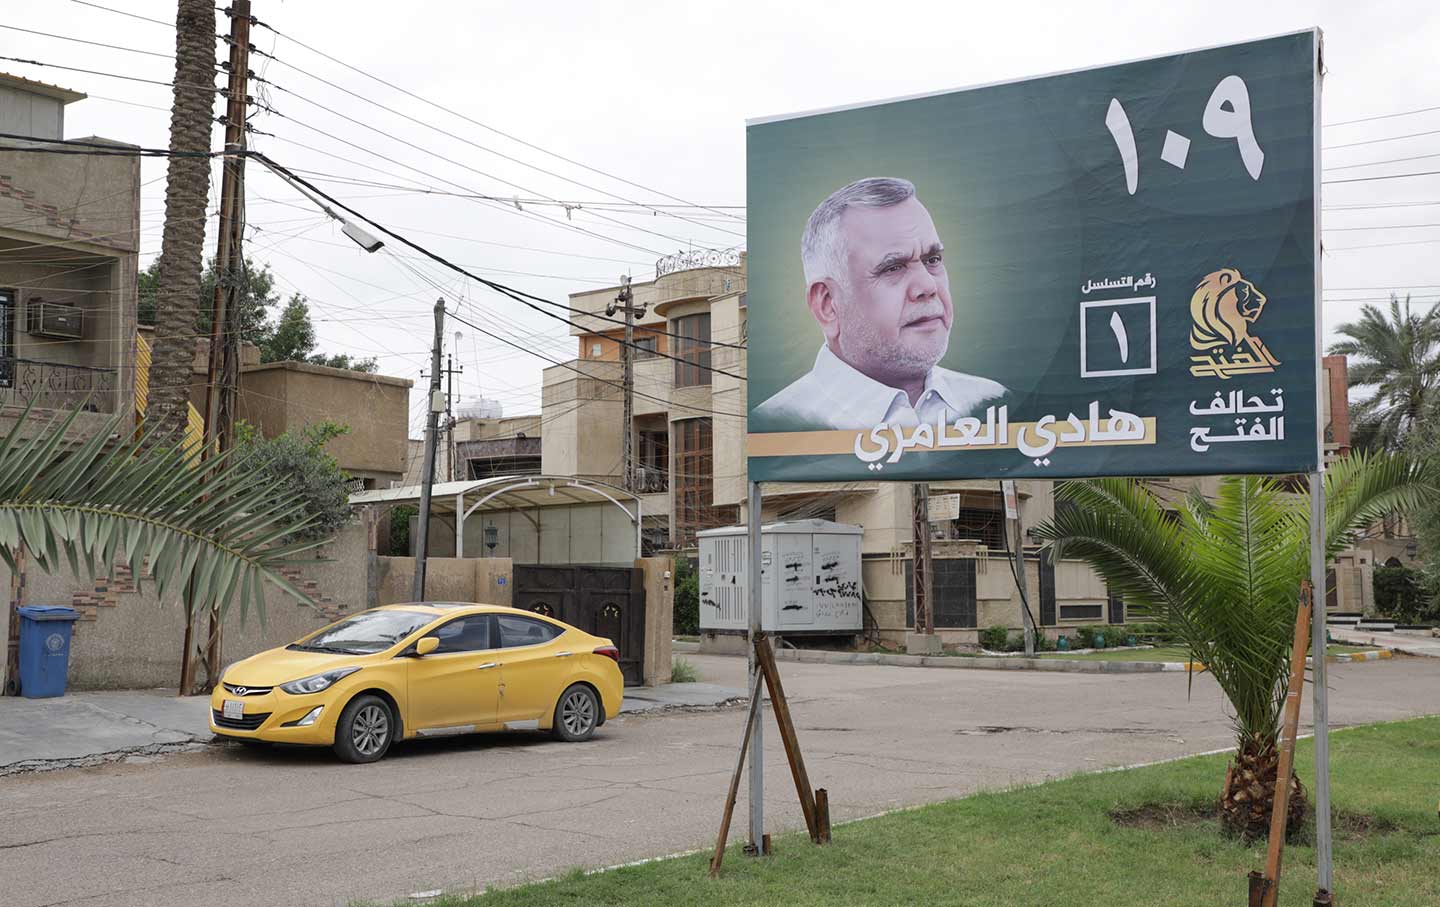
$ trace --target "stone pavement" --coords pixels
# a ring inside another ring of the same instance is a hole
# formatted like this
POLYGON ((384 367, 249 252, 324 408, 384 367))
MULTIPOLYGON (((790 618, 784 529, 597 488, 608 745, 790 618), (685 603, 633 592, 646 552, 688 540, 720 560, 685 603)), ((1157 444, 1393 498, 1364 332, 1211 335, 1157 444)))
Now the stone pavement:
MULTIPOLYGON (((204 697, 179 698, 167 690, 80 692, 50 699, 0 698, 0 776, 125 760, 133 761, 200 748, 214 739, 208 728, 208 699, 204 697)), ((745 690, 700 682, 627 689, 621 712, 629 715, 658 710, 716 708, 745 695, 745 690)))
MULTIPOLYGON (((325 750, 212 747, 139 765, 115 764, 0 777, 0 901, 7 907, 165 907, 169 905, 300 907, 402 899, 412 892, 485 888, 712 845, 742 729, 744 710, 737 708, 621 714, 584 745, 561 744, 534 733, 494 734, 406 743, 375 765, 344 766, 325 750)), ((939 670, 785 662, 780 667, 813 784, 828 788, 838 836, 842 822, 900 807, 1090 771, 1214 750, 1234 742, 1227 710, 1210 675, 1155 674, 1105 675, 939 670)), ((1436 712, 1440 660, 1399 657, 1381 662, 1331 666, 1332 722, 1336 727, 1436 712)), ((804 827, 772 718, 766 721, 767 828, 775 833, 804 827)), ((704 681, 731 690, 745 685, 745 659, 691 656, 704 681)))
POLYGON ((1332 624, 1329 628, 1330 635, 1335 641, 1362 645, 1373 645, 1386 647, 1403 654, 1422 657, 1440 658, 1440 639, 1427 634, 1400 632, 1385 633, 1366 630, 1342 627, 1332 624))
POLYGON ((207 725, 208 700, 200 697, 178 699, 171 690, 81 692, 51 699, 0 698, 0 775, 148 756, 200 747, 212 738, 207 725))

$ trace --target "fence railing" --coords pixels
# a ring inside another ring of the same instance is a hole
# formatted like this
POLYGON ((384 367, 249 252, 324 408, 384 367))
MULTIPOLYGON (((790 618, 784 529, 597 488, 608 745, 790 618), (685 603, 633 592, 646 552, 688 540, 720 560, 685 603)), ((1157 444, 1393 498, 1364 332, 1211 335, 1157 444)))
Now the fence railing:
POLYGON ((118 369, 76 365, 11 357, 0 359, 0 403, 7 405, 26 405, 54 409, 81 409, 93 412, 113 413, 115 409, 118 369))

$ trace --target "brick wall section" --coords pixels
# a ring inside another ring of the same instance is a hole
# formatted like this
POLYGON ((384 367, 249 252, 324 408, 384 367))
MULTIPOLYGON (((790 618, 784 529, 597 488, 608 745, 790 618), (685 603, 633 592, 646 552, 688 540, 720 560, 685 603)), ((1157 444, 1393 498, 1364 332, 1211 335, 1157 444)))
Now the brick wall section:
MULTIPOLYGON (((278 572, 308 596, 319 608, 326 618, 332 621, 339 619, 349 612, 349 603, 340 602, 322 592, 319 582, 305 576, 303 569, 296 567, 282 567, 278 572)), ((302 603, 297 603, 302 607, 307 607, 302 603)))
POLYGON ((75 591, 71 598, 71 607, 79 611, 81 616, 74 629, 75 634, 80 632, 80 623, 95 621, 100 607, 114 607, 118 602, 118 596, 123 593, 135 593, 137 588, 133 574, 128 565, 116 565, 113 577, 96 577, 93 586, 75 591))

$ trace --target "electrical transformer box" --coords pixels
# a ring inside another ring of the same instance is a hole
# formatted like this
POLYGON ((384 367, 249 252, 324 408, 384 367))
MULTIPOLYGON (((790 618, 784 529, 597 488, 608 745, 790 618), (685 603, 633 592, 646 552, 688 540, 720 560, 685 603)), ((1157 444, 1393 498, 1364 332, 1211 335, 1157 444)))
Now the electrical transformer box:
MULTIPOLYGON (((774 523, 761 527, 762 630, 786 634, 853 634, 863 632, 863 617, 860 550, 863 528, 816 519, 774 523)), ((700 627, 702 631, 745 631, 748 627, 748 528, 741 526, 699 531, 699 591, 700 627)))

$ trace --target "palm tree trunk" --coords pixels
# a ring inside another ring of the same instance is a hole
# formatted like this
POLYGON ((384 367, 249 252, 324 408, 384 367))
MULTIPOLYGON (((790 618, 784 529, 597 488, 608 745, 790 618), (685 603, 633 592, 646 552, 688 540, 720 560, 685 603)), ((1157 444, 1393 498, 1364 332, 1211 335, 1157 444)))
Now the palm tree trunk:
MULTIPOLYGON (((168 164, 165 219, 156 296, 156 339, 151 370, 147 418, 154 442, 177 446, 183 441, 192 376, 211 163, 206 157, 170 157, 168 164)), ((212 0, 179 0, 176 23, 176 64, 170 146, 175 151, 210 151, 214 111, 215 41, 215 10, 212 0)))
MULTIPOLYGON (((1220 802, 1221 825, 1226 832, 1238 836, 1247 844, 1267 838, 1272 815, 1279 757, 1279 751, 1274 742, 1250 740, 1242 744, 1227 771, 1220 802)), ((1298 834, 1309 808, 1307 794, 1298 776, 1292 772, 1291 781, 1287 839, 1298 834)))

